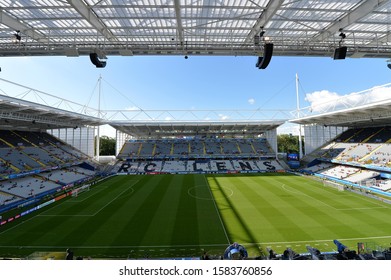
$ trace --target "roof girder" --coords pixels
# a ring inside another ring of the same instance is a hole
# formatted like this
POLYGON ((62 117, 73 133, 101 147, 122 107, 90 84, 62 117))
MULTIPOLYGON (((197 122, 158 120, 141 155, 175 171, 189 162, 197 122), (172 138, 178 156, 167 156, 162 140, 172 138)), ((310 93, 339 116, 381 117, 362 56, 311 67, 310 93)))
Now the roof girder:
POLYGON ((374 10, 380 7, 390 0, 367 0, 362 2, 364 3, 359 5, 353 10, 348 13, 343 17, 337 21, 336 21, 318 35, 311 39, 311 41, 323 41, 346 27, 359 20, 366 16, 374 10))

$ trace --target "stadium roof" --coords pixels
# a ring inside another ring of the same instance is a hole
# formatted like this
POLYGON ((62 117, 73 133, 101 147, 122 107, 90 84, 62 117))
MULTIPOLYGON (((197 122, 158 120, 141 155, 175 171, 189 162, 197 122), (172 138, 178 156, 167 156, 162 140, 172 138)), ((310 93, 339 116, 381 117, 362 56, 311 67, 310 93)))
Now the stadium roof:
POLYGON ((304 125, 309 124, 315 124, 327 126, 354 127, 360 127, 383 126, 391 124, 391 101, 374 104, 362 106, 350 109, 341 110, 312 116, 305 117, 293 120, 291 122, 304 125))
POLYGON ((82 126, 93 126, 103 123, 99 118, 97 118, 52 107, 3 95, 0 95, 0 129, 7 130, 44 130, 60 128, 76 128, 82 126))
POLYGON ((143 110, 139 108, 127 110, 99 110, 32 88, 0 78, 0 91, 5 94, 0 94, 0 129, 37 130, 43 130, 61 128, 73 128, 85 126, 94 126, 108 124, 124 133, 139 137, 168 137, 175 133, 185 135, 196 135, 197 132, 204 135, 221 134, 229 135, 246 134, 259 134, 269 129, 273 129, 282 124, 292 117, 291 112, 287 110, 269 110, 265 109, 247 110, 232 109, 222 110, 143 110))
POLYGON ((350 94, 345 96, 330 100, 326 102, 313 104, 312 106, 301 109, 300 112, 301 117, 290 121, 292 122, 305 125, 314 124, 328 126, 357 127, 361 127, 382 126, 391 124, 391 83, 382 86, 378 86, 364 91, 350 94))
POLYGON ((246 135, 259 135, 269 130, 274 129, 283 124, 285 121, 259 121, 237 122, 239 121, 232 122, 228 121, 214 122, 171 122, 116 122, 118 123, 112 122, 110 125, 119 130, 134 137, 141 138, 146 138, 150 137, 154 138, 159 137, 196 136, 194 135, 203 136, 226 136, 233 137, 238 136, 242 137, 246 135))
POLYGON ((376 57, 389 58, 391 51, 390 42, 391 0, 323 0, 315 1, 293 0, 222 0, 218 1, 202 0, 144 0, 132 1, 110 0, 56 0, 22 1, 0 0, 0 56, 71 56, 88 55, 93 52, 104 58, 111 55, 251 55, 257 56, 262 54, 264 42, 274 43, 274 55, 289 56, 332 56, 335 48, 341 45, 348 47, 348 57, 376 57))

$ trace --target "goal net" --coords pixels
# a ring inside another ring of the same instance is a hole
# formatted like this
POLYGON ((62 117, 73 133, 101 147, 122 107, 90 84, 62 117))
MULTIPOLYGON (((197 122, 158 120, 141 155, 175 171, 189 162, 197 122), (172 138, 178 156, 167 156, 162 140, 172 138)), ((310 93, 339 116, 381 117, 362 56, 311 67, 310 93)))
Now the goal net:
POLYGON ((345 190, 344 185, 343 185, 339 183, 323 179, 323 185, 325 186, 334 188, 340 191, 344 191, 345 190))
POLYGON ((79 194, 85 192, 89 191, 90 189, 90 184, 86 185, 83 185, 82 187, 72 190, 72 197, 78 197, 79 194))

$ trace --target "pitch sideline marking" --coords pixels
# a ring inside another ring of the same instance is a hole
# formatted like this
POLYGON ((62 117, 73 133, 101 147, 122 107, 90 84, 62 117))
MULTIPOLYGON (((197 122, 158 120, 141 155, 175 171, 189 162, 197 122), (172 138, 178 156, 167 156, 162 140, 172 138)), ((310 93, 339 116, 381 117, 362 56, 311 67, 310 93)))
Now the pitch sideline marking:
MULTIPOLYGON (((84 249, 90 248, 94 249, 109 248, 170 248, 203 247, 208 247, 227 246, 227 244, 223 243, 221 244, 199 244, 177 245, 158 245, 154 246, 148 245, 127 245, 111 246, 113 245, 107 246, 68 246, 70 245, 64 246, 56 246, 42 245, 44 246, 34 245, 21 246, 17 245, 1 245, 0 248, 21 248, 19 247, 26 248, 68 248, 68 247, 84 249)), ((330 243, 334 241, 328 239, 326 240, 312 240, 284 241, 268 242, 246 243, 240 243, 244 246, 263 245, 272 245, 287 244, 292 245, 314 243, 314 242, 321 243, 327 242, 330 243)), ((350 241, 368 239, 387 239, 391 238, 391 236, 377 236, 373 237, 341 238, 340 237, 339 241, 350 241)))

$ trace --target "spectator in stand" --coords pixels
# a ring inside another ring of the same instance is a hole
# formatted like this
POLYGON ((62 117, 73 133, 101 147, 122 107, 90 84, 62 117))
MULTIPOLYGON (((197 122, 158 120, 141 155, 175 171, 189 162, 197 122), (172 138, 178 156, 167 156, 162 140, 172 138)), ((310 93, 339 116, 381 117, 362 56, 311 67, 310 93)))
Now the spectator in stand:
POLYGON ((277 259, 277 256, 275 252, 271 249, 270 248, 269 255, 269 260, 273 260, 277 259))
POLYGON ((337 240, 335 240, 333 241, 336 246, 337 246, 337 250, 339 253, 343 253, 344 251, 348 250, 348 247, 343 244, 337 240))
POLYGON ((208 251, 204 251, 202 256, 201 259, 204 260, 210 260, 210 258, 207 252, 208 251))
POLYGON ((73 260, 74 254, 73 252, 69 247, 66 251, 66 260, 73 260))

